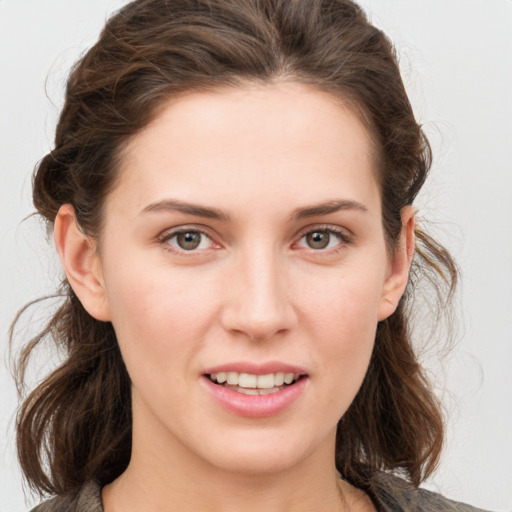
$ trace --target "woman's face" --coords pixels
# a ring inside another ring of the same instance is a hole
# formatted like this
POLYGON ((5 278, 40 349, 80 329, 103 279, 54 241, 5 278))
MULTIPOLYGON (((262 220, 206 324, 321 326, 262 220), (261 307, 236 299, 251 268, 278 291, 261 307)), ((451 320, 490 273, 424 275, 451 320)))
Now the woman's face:
POLYGON ((364 378, 372 352, 377 322, 392 313, 405 284, 408 265, 401 256, 388 256, 381 220, 381 205, 370 135, 354 114, 328 94, 295 83, 264 86, 250 86, 190 94, 168 102, 157 118, 131 141, 123 155, 119 182, 106 201, 104 225, 95 270, 104 295, 90 311, 97 317, 113 323, 132 384, 134 423, 134 456, 141 451, 157 460, 177 455, 231 471, 254 472, 283 470, 313 457, 328 458, 331 464, 337 422, 352 402, 364 378))

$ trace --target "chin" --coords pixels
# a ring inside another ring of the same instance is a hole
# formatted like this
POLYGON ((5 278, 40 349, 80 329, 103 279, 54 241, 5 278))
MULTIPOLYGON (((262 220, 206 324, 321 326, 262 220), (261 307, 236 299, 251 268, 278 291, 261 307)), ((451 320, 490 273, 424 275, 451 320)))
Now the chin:
POLYGON ((289 456, 283 455, 279 457, 268 457, 255 453, 241 453, 237 452, 221 459, 216 459, 214 463, 215 467, 224 471, 241 475, 252 476, 261 476, 274 474, 289 470, 299 464, 302 459, 295 454, 289 456))
POLYGON ((248 436, 231 436, 228 446, 222 443, 215 449, 216 453, 212 453, 213 445, 209 444, 210 449, 207 457, 211 464, 224 471, 250 476, 274 474, 292 469, 317 454, 326 453, 329 458, 333 457, 335 442, 335 428, 332 435, 328 435, 325 439, 314 438, 307 441, 304 436, 304 431, 300 428, 291 433, 285 432, 275 432, 271 435, 263 429, 248 436))

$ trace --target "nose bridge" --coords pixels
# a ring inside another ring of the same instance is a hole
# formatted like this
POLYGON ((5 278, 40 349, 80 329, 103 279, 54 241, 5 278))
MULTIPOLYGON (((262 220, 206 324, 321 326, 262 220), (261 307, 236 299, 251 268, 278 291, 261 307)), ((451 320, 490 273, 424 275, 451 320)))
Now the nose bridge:
POLYGON ((266 339, 276 334, 290 329, 294 322, 295 316, 287 288, 286 263, 281 255, 270 244, 262 242, 240 252, 231 281, 233 286, 230 303, 226 315, 226 326, 231 330, 243 332, 253 339, 266 339))

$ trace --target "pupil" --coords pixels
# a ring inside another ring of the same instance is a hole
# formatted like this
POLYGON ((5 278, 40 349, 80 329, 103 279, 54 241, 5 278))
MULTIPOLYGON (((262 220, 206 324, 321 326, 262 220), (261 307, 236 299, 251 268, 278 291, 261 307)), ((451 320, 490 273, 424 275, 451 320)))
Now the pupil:
POLYGON ((197 232, 185 232, 177 235, 177 242, 179 246, 183 249, 187 250, 191 250, 195 249, 199 246, 201 239, 201 234, 197 232))
POLYGON ((329 243, 330 236, 329 233, 323 232, 312 232, 307 235, 306 239, 309 246, 314 249, 322 249, 326 247, 329 243))

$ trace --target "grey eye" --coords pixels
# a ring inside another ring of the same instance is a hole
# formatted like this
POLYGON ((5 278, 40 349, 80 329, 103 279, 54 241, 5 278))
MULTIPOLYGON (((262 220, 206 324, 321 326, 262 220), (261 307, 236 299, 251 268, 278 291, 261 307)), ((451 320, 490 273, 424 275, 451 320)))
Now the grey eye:
POLYGON ((326 248, 329 244, 331 237, 331 233, 327 231, 315 231, 309 233, 305 236, 306 242, 309 247, 313 249, 322 249, 326 248))
POLYGON ((181 249, 189 251, 197 249, 200 245, 202 240, 203 234, 199 232, 195 231, 189 231, 185 232, 179 233, 175 235, 176 243, 181 249))
POLYGON ((166 246, 175 253, 179 254, 183 254, 187 252, 194 253, 215 248, 216 245, 210 236, 201 230, 193 229, 188 229, 185 227, 182 229, 177 229, 168 233, 164 233, 160 239, 160 243, 166 246))

